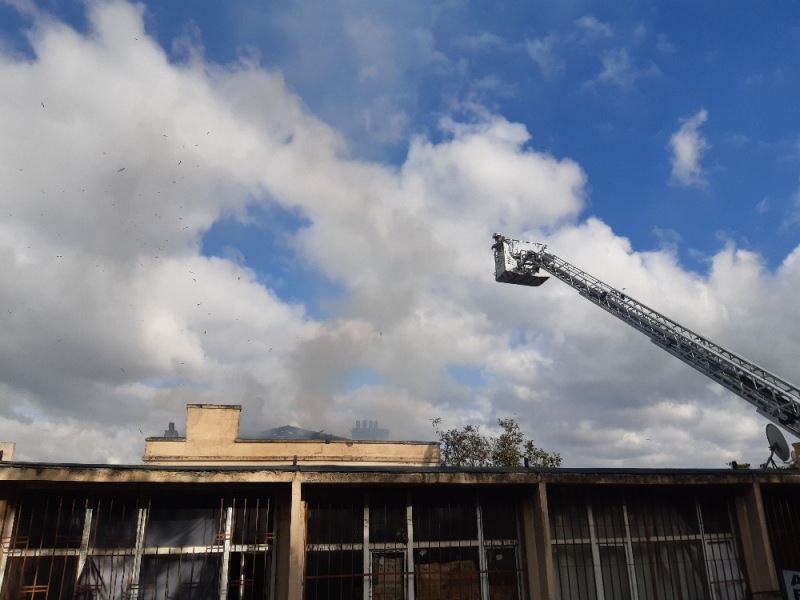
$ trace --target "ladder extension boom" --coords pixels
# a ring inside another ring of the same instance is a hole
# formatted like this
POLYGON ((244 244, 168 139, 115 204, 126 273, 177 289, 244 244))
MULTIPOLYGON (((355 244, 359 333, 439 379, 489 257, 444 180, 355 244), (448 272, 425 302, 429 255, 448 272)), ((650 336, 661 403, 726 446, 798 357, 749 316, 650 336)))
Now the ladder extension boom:
POLYGON ((539 286, 549 278, 542 271, 564 282, 584 297, 650 338, 652 342, 752 404, 758 412, 800 439, 800 390, 795 386, 757 365, 699 335, 551 253, 541 244, 529 244, 533 249, 522 248, 520 242, 495 233, 494 239, 495 281, 530 286, 539 286))

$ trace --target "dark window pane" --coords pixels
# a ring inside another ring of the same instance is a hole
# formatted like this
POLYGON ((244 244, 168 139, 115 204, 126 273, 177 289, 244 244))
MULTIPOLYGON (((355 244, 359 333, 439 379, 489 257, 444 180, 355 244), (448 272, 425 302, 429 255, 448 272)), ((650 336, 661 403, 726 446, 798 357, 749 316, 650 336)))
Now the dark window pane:
POLYGON ((222 511, 218 508, 190 508, 168 507, 152 507, 148 519, 145 537, 145 547, 173 547, 206 546, 221 542, 220 534, 224 531, 222 523, 222 511))
POLYGON ((601 541, 607 539, 611 540, 623 538, 625 535, 622 498, 616 494, 596 494, 592 493, 590 497, 592 512, 595 524, 595 530, 597 538, 601 541))
POLYGON ((27 599, 62 598, 72 598, 76 573, 77 557, 65 557, 19 558, 15 557, 8 560, 3 590, 3 598, 23 598, 27 599))
POLYGON ((418 541, 469 540, 477 539, 477 517, 475 500, 472 494, 453 492, 436 494, 420 494, 414 497, 413 506, 414 539, 418 541))
POLYGON ((385 497, 370 497, 370 511, 369 515, 370 525, 369 537, 371 542, 396 543, 403 543, 407 542, 406 525, 407 520, 405 502, 385 497))
POLYGON ((485 540, 508 540, 517 538, 517 504, 514 496, 507 494, 503 496, 492 494, 483 496, 480 498, 483 529, 483 536, 485 540))
POLYGON ((456 548, 440 548, 420 549, 414 550, 415 564, 415 593, 418 600, 445 598, 449 600, 480 600, 480 584, 477 548, 456 548))
POLYGON ((705 533, 730 533, 732 529, 731 526, 731 521, 727 499, 721 499, 713 500, 709 498, 705 498, 700 501, 700 506, 703 523, 703 528, 705 533))
POLYGON ((486 552, 490 600, 518 600, 518 584, 519 574, 516 561, 516 549, 507 547, 498 547, 496 548, 488 548, 486 552))
POLYGON ((135 546, 138 514, 138 506, 134 503, 125 503, 124 501, 100 500, 93 506, 93 511, 90 538, 90 545, 95 548, 126 548, 131 549, 135 546))
POLYGON ((139 582, 140 596, 141 600, 182 600, 188 598, 195 600, 216 600, 219 596, 219 577, 221 561, 221 554, 187 555, 143 556, 139 582))
POLYGON ((327 552, 309 551, 306 556, 306 569, 305 596, 307 600, 351 600, 361 598, 363 594, 364 577, 363 568, 363 555, 361 551, 335 551, 327 552))
POLYGON ((39 499, 22 499, 18 506, 14 532, 11 542, 15 548, 79 548, 81 541, 85 517, 86 501, 82 499, 52 496, 39 499))
POLYGON ((271 567, 271 555, 267 552, 259 553, 232 553, 230 558, 228 583, 229 591, 228 598, 232 600, 264 600, 269 598, 269 575, 271 567))
MULTIPOLYGON (((590 544, 571 544, 569 545, 553 545, 553 555, 557 596, 561 600, 595 600, 596 592, 591 548, 590 544)), ((652 596, 639 596, 646 599, 652 596)))
POLYGON ((623 546, 601 546, 599 548, 599 553, 603 584, 604 593, 606 598, 612 598, 616 600, 628 600, 631 596, 625 547, 623 546))
POLYGON ((119 599, 126 598, 132 582, 132 576, 133 556, 88 556, 77 581, 75 590, 76 598, 83 599, 119 599))
POLYGON ((631 535, 635 537, 646 538, 657 536, 694 535, 699 534, 699 526, 694 495, 683 490, 677 489, 662 489, 645 493, 632 493, 627 498, 631 535))
POLYGON ((589 541, 589 529, 586 497, 581 491, 569 488, 554 488, 548 495, 548 507, 550 518, 551 535, 557 540, 570 540, 577 541, 582 540, 589 541))
POLYGON ((307 527, 307 543, 311 544, 332 543, 363 543, 363 500, 358 497, 346 500, 339 500, 333 499, 329 502, 309 502, 308 506, 307 527))
POLYGON ((268 499, 244 499, 237 502, 233 512, 234 518, 232 544, 262 544, 268 542, 268 535, 271 524, 271 516, 270 503, 268 499))
POLYGON ((639 597, 650 598, 658 597, 667 600, 705 600, 708 596, 705 572, 700 542, 690 541, 674 541, 645 544, 633 544, 633 551, 639 597))

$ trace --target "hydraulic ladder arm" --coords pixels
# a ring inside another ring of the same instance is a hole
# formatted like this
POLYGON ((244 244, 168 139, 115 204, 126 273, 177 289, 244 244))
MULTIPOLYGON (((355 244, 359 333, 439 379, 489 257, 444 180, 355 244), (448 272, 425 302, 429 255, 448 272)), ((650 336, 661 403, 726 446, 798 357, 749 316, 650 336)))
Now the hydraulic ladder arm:
POLYGON ((533 249, 522 248, 522 242, 494 234, 495 281, 537 287, 549 278, 542 271, 564 282, 584 297, 650 338, 652 342, 755 406, 758 412, 800 439, 800 389, 753 363, 699 335, 551 253, 546 252, 546 246, 541 244, 525 244, 533 249))

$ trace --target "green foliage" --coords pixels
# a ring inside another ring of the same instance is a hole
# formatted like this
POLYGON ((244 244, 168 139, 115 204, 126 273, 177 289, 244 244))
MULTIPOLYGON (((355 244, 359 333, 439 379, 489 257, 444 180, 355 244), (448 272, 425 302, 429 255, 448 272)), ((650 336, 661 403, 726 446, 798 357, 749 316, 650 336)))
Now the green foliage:
POLYGON ((521 466, 526 457, 531 467, 550 468, 561 466, 561 454, 548 452, 535 445, 534 441, 526 438, 515 419, 511 418, 497 419, 501 432, 496 438, 481 434, 479 426, 466 425, 461 428, 443 429, 441 418, 432 419, 432 424, 440 444, 442 465, 453 466, 484 467, 482 466, 513 467, 521 466))

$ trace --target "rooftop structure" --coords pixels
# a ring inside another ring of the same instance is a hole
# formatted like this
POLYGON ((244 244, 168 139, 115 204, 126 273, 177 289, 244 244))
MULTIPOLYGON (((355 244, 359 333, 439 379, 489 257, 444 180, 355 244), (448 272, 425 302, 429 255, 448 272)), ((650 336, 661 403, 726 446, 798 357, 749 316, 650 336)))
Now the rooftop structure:
POLYGON ((348 439, 346 438, 322 431, 315 431, 290 425, 279 426, 262 432, 254 439, 289 440, 338 440, 343 441, 348 439))
POLYGON ((384 428, 380 428, 377 420, 357 420, 355 426, 351 431, 351 435, 352 439, 361 440, 387 440, 389 437, 389 430, 384 428))
POLYGON ((316 438, 304 439, 294 436, 306 430, 285 427, 276 430, 284 436, 267 439, 244 439, 239 437, 240 405, 189 404, 187 408, 185 437, 151 437, 146 439, 143 459, 145 463, 163 465, 283 465, 291 464, 336 465, 357 464, 367 466, 436 466, 440 463, 439 446, 434 442, 393 442, 370 440, 349 440, 315 431, 316 438))

